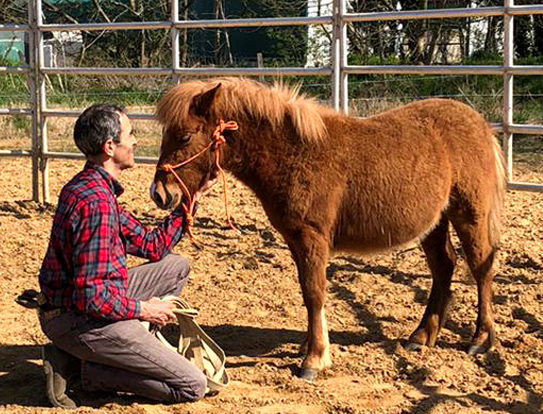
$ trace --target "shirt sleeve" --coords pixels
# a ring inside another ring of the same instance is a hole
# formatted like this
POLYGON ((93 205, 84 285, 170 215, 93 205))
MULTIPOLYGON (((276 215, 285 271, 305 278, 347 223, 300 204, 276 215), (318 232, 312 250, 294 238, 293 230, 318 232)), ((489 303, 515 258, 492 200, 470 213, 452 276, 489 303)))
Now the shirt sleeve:
POLYGON ((73 252, 74 280, 73 302, 78 310, 98 318, 116 320, 139 318, 141 308, 139 301, 125 296, 126 280, 126 263, 121 262, 115 258, 115 248, 114 239, 118 225, 116 221, 116 212, 108 202, 94 202, 85 205, 78 211, 78 215, 71 223, 72 227, 74 248, 73 252))
POLYGON ((126 243, 126 252, 133 255, 144 258, 151 261, 157 261, 163 258, 178 243, 182 236, 185 225, 185 213, 179 209, 174 210, 162 223, 156 227, 151 229, 144 226, 133 215, 121 208, 119 214, 121 231, 126 243))

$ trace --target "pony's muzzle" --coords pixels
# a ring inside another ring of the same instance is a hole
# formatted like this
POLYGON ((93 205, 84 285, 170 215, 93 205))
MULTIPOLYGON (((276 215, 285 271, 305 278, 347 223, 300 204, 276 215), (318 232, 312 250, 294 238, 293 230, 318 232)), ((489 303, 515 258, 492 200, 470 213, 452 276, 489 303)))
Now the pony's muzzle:
POLYGON ((180 194, 175 194, 169 191, 164 184, 160 181, 156 181, 151 184, 150 190, 150 194, 151 198, 159 208, 166 210, 172 208, 178 204, 181 200, 180 194))

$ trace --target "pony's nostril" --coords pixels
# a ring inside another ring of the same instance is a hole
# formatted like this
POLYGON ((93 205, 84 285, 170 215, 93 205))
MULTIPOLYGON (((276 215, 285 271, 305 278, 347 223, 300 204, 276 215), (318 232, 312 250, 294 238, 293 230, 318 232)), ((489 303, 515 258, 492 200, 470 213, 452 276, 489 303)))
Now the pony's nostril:
POLYGON ((164 187, 160 182, 158 183, 153 183, 150 189, 151 197, 156 204, 159 208, 166 209, 171 204, 172 198, 168 191, 164 187))
POLYGON ((155 191, 154 191, 150 193, 151 198, 157 206, 157 207, 162 208, 164 208, 164 201, 159 192, 155 191))
POLYGON ((155 200, 156 188, 156 184, 153 182, 150 187, 149 192, 150 190, 150 196, 152 200, 157 201, 155 200))
POLYGON ((158 192, 154 192, 153 194, 152 192, 152 198, 159 207, 163 208, 164 206, 164 201, 161 196, 158 192))

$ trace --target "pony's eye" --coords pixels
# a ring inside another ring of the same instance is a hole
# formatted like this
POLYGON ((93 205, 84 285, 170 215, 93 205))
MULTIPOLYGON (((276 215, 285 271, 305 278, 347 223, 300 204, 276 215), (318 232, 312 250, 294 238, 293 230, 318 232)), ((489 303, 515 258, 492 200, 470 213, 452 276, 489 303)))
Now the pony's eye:
POLYGON ((191 139, 192 135, 193 134, 188 133, 180 137, 181 144, 182 143, 186 143, 191 139))

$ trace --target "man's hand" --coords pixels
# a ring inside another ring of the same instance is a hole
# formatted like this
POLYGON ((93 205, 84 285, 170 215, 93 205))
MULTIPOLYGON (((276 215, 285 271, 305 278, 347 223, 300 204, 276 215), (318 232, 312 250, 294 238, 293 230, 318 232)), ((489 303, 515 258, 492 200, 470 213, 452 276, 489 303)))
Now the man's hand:
POLYGON ((161 326, 163 326, 170 322, 176 322, 177 319, 175 315, 172 310, 174 305, 171 303, 154 297, 146 301, 141 301, 141 308, 140 319, 161 326))

